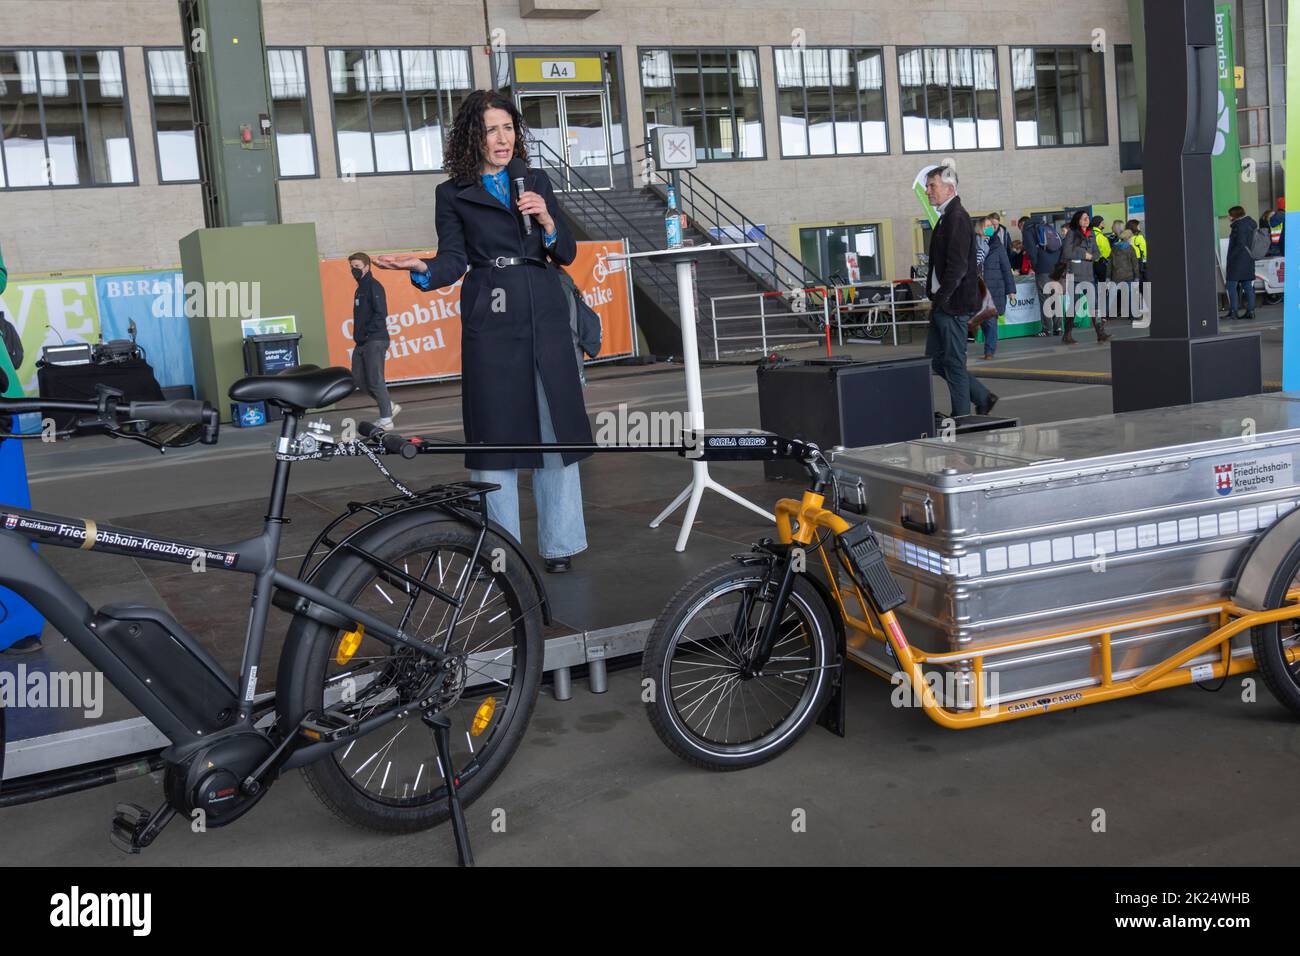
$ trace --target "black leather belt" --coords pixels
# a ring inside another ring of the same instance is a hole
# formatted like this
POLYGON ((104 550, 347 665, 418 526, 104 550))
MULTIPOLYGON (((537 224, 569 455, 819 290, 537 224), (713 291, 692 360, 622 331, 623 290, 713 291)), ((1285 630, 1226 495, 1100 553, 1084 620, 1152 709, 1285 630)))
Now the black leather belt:
POLYGON ((488 267, 501 268, 529 264, 542 267, 546 267, 546 261, 532 257, 508 257, 500 256, 496 258, 472 262, 469 264, 474 268, 484 268, 488 267))

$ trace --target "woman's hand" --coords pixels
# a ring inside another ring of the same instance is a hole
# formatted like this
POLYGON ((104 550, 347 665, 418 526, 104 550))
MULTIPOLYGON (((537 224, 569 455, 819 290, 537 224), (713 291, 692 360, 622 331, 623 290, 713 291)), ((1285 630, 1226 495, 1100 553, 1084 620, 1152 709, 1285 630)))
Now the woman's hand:
POLYGON ((375 257, 371 262, 376 266, 384 269, 410 271, 422 273, 427 271, 427 266, 421 258, 411 254, 390 254, 375 257))
POLYGON ((517 205, 521 214, 535 216, 537 222, 547 234, 554 232, 554 221, 550 214, 543 197, 536 192, 526 191, 520 194, 517 205))

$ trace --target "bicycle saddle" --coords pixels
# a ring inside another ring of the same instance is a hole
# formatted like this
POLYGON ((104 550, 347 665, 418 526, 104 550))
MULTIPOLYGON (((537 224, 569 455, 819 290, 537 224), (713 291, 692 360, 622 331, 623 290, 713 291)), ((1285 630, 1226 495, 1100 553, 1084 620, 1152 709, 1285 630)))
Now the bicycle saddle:
POLYGON ((315 366, 302 366, 276 374, 246 377, 234 383, 229 390, 231 400, 242 402, 266 401, 290 409, 310 410, 330 405, 349 395, 354 389, 354 381, 349 371, 336 367, 322 369, 315 366))

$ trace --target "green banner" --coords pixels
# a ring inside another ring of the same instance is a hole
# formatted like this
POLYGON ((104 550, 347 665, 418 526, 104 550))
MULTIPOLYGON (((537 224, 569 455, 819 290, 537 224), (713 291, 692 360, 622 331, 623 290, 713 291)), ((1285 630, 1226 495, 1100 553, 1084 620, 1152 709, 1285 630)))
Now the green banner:
POLYGON ((0 301, 19 334, 25 353, 24 363, 17 371, 17 378, 27 396, 38 394, 36 361, 41 358, 41 346, 64 343, 97 343, 100 336, 100 318, 94 277, 87 275, 74 277, 52 277, 28 279, 11 279, 0 301))
POLYGON ((1234 48, 1231 17, 1231 4, 1220 4, 1215 7, 1215 36, 1217 73, 1219 89, 1217 104, 1217 127, 1212 156, 1214 206, 1215 216, 1226 216, 1230 208, 1240 203, 1241 160, 1237 128, 1234 64, 1234 48))

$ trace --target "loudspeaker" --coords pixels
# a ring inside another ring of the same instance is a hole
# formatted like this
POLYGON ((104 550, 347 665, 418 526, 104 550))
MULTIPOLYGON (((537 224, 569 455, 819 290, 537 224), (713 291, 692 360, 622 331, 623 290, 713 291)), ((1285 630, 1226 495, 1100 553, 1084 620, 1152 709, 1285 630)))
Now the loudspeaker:
MULTIPOLYGON (((823 359, 757 367, 761 429, 786 437, 813 441, 825 450, 838 445, 851 448, 895 442, 933 435, 935 430, 929 358, 915 358, 859 363, 823 359)), ((776 461, 764 463, 766 478, 802 480, 806 473, 798 462, 776 461)))

